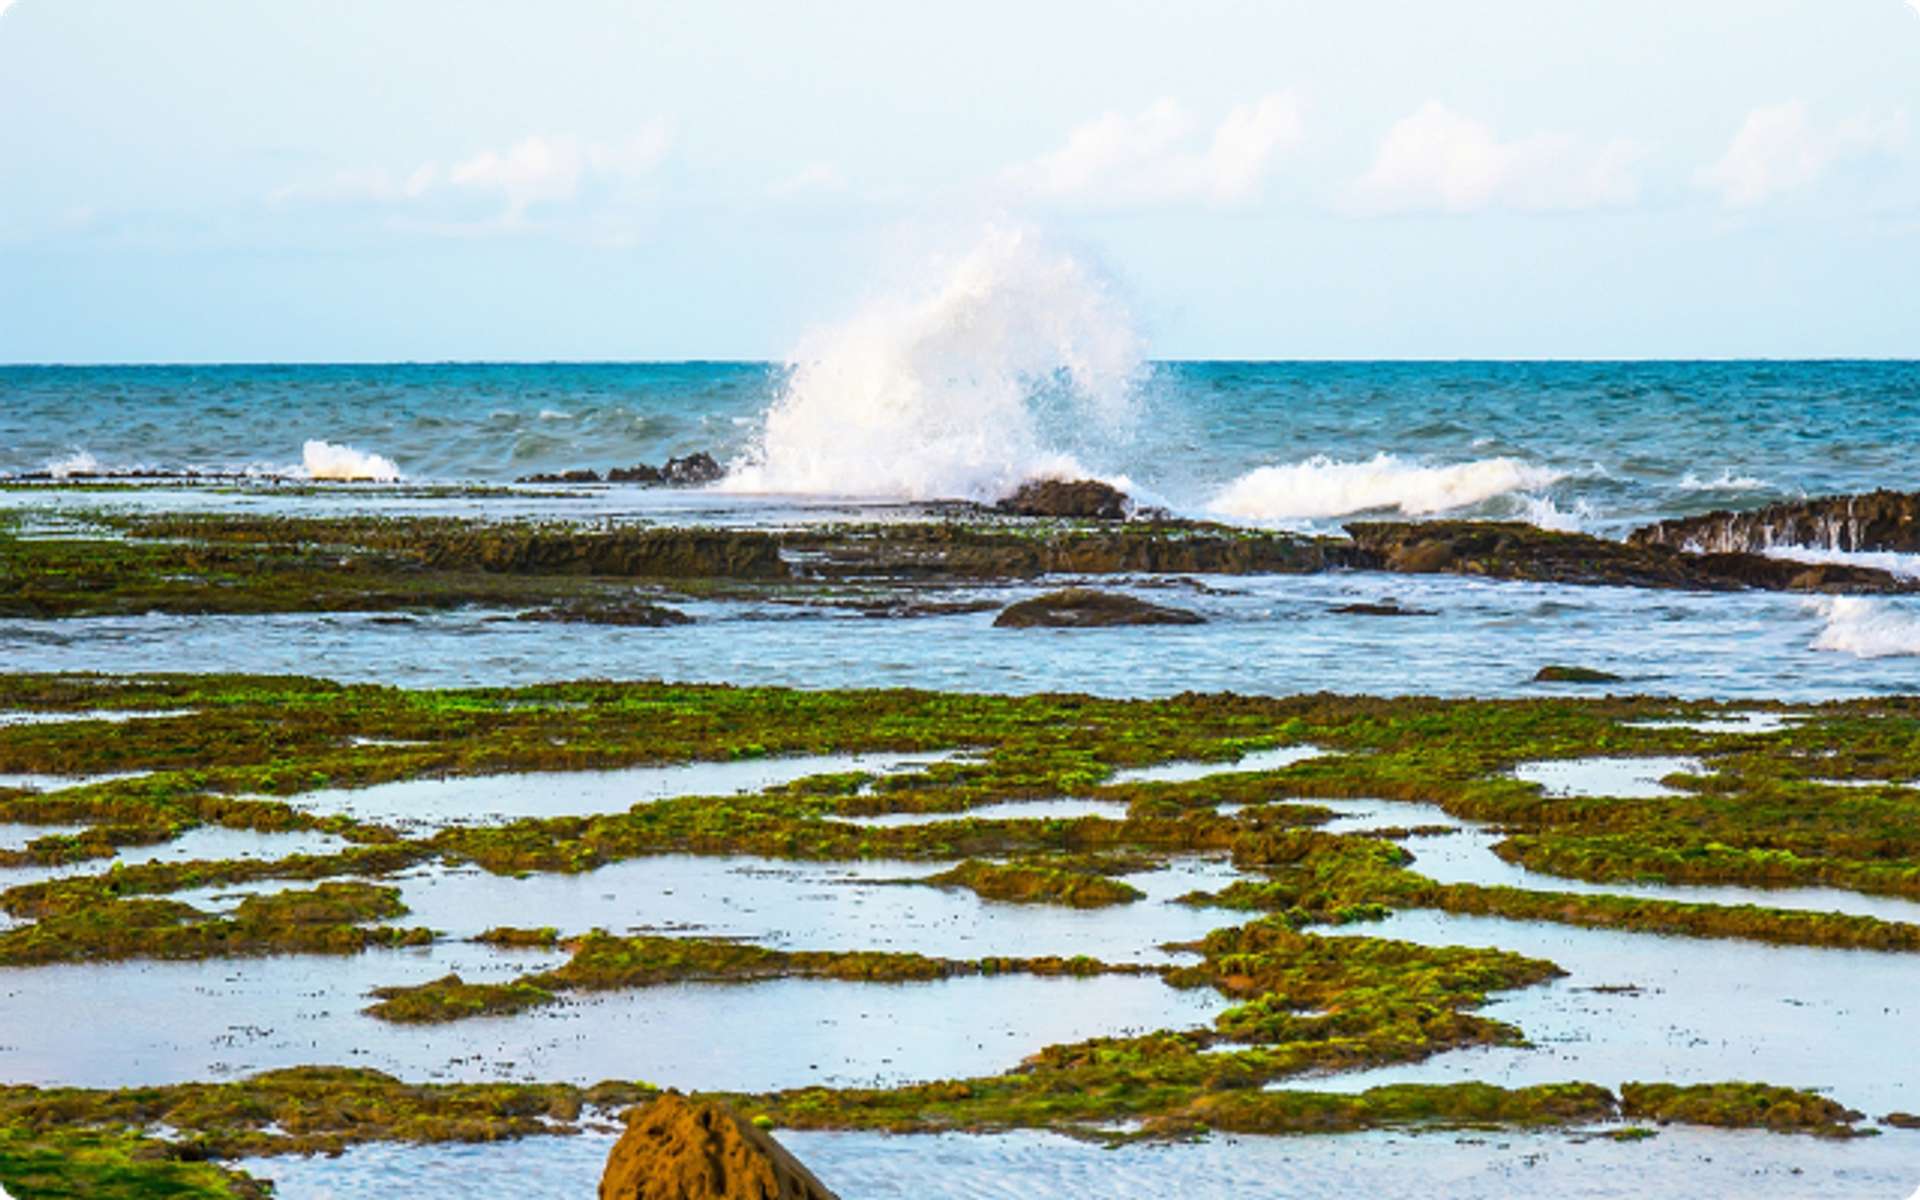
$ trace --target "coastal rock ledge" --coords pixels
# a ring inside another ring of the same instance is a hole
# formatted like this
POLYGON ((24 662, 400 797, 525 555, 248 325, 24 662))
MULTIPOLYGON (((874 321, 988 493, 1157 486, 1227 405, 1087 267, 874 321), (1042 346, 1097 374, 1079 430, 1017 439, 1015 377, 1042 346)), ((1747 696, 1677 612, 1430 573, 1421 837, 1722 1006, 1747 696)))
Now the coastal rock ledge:
POLYGON ((598 1193, 600 1200, 838 1200, 799 1161, 767 1135, 718 1103, 693 1101, 674 1093, 665 1093, 627 1115, 627 1129, 611 1153, 598 1193))

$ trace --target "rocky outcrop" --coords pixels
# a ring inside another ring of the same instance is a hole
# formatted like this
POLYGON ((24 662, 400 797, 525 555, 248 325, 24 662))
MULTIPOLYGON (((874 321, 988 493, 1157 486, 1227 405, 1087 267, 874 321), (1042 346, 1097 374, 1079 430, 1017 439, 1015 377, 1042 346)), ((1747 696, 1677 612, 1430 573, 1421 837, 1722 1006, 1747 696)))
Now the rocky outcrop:
POLYGON ((661 628, 691 624, 693 619, 678 609, 637 600, 618 600, 598 603, 585 601, 530 610, 519 615, 519 621, 571 624, 591 624, 636 627, 661 628))
POLYGON ((796 574, 828 580, 882 579, 903 582, 1023 578, 1052 574, 1307 574, 1347 564, 1345 542, 1200 524, 1130 524, 1109 528, 1032 530, 942 521, 846 529, 795 530, 781 540, 794 555, 796 574))
POLYGON ((1694 517, 1656 523, 1630 533, 1627 543, 1638 546, 1662 546, 1704 553, 1763 552, 1779 546, 1846 551, 1873 551, 1920 552, 1920 494, 1880 490, 1865 494, 1835 496, 1772 505, 1744 512, 1720 510, 1694 517))
POLYGON ((1914 586, 1885 571, 1861 567, 1797 563, 1750 553, 1691 554, 1664 545, 1619 543, 1583 534, 1547 530, 1516 522, 1435 521, 1431 522, 1357 523, 1345 527, 1354 540, 1353 566, 1412 574, 1440 573, 1557 583, 1716 591, 1755 589, 1809 592, 1896 593, 1915 590, 1914 586))
POLYGON ((702 451, 682 457, 670 458, 664 465, 657 467, 644 463, 609 469, 604 478, 592 469, 573 469, 552 473, 541 473, 521 477, 515 482, 536 484, 627 483, 651 485, 692 486, 714 483, 725 476, 725 469, 707 452, 702 451))
POLYGON ((1551 664, 1539 669, 1533 678, 1533 682, 1586 685, 1624 682, 1624 677, 1613 673, 1585 667, 1551 664))
POLYGON ((1128 595, 1071 587, 1010 605, 994 621, 995 627, 1010 628, 1046 627, 1051 628, 1081 628, 1148 625, 1194 625, 1206 623, 1204 618, 1190 611, 1156 605, 1128 595))
POLYGON ((1022 516, 1090 519, 1118 521, 1126 518, 1132 505, 1127 494, 1105 483, 1093 480, 1049 480, 1025 481, 1011 496, 999 501, 996 507, 1005 512, 1022 516))
POLYGON ((437 570, 478 569, 496 573, 589 575, 619 577, 771 579, 788 576, 776 537, 763 532, 698 529, 621 529, 604 533, 549 531, 529 526, 505 525, 469 528, 420 538, 413 547, 425 566, 437 570))
POLYGON ((669 1092, 627 1114, 627 1129, 612 1151, 598 1191, 599 1200, 838 1200, 796 1158, 766 1134, 718 1103, 693 1101, 669 1092))

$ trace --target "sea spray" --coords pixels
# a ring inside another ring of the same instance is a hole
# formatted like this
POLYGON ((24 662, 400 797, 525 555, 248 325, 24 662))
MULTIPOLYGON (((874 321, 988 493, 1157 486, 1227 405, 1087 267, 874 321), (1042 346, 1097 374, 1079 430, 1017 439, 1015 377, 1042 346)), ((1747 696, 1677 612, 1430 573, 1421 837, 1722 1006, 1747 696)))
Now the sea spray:
POLYGON ((391 482, 400 479, 399 469, 393 461, 377 454, 362 451, 350 446, 333 444, 322 440, 308 440, 303 447, 303 475, 314 480, 391 482))
POLYGON ((1814 606, 1825 619, 1825 627, 1810 645, 1810 649, 1851 654, 1862 659, 1920 655, 1920 613, 1886 600, 1859 596, 1835 596, 1814 601, 1814 606))
POLYGON ((1395 510, 1406 515, 1424 515, 1475 505, 1498 496, 1546 487, 1563 477, 1563 473, 1503 456, 1447 466, 1424 466, 1383 452, 1367 462, 1348 462, 1319 455, 1298 463, 1260 467, 1234 480, 1208 506, 1213 513, 1225 517, 1261 521, 1327 518, 1380 510, 1395 510))
POLYGON ((987 501, 1004 496, 1028 478, 1085 476, 1093 472, 1080 456, 1098 456, 1129 439, 1137 418, 1135 385, 1143 373, 1143 345, 1126 306, 1107 279, 1085 259, 1053 246, 1031 226, 991 225, 969 253, 936 263, 936 277, 914 294, 887 299, 809 335, 789 359, 785 384, 768 411, 761 436, 721 485, 725 490, 919 499, 963 498, 987 501))

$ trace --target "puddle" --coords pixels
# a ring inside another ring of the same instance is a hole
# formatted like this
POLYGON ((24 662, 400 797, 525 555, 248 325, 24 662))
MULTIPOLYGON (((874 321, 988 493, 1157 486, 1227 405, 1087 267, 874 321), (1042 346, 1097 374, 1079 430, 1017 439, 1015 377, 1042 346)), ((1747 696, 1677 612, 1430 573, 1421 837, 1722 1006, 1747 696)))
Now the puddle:
MULTIPOLYGON (((0 889, 49 879, 104 873, 118 864, 128 866, 152 862, 218 861, 222 859, 273 860, 297 854, 322 855, 336 853, 351 845, 345 839, 319 831, 267 833, 201 825, 164 844, 122 847, 117 857, 88 859, 59 865, 0 868, 0 889)), ((81 832, 88 826, 44 826, 0 825, 0 848, 23 849, 28 841, 41 836, 81 832)), ((270 890, 299 885, 285 880, 266 885, 270 890)))
POLYGON ((12 1082, 102 1087, 225 1078, 318 1061, 368 1067, 422 1081, 513 1079, 589 1083, 608 1078, 645 1080, 686 1089, 757 1090, 811 1084, 881 1086, 928 1079, 998 1073, 1047 1044, 1102 1035, 1205 1025, 1227 1005, 1208 991, 1178 992, 1152 976, 1079 979, 999 976, 896 985, 785 979, 745 985, 686 985, 586 995, 554 1008, 425 1028, 387 1026, 360 1012, 372 986, 421 983, 455 970, 468 980, 500 980, 559 960, 456 943, 423 950, 380 952, 343 959, 283 958, 220 962, 55 966, 0 973, 0 1076, 12 1082))
MULTIPOLYGON (((1498 1197, 1615 1198, 1626 1196, 1760 1200, 1887 1200, 1907 1196, 1918 1178, 1912 1134, 1834 1141, 1756 1132, 1670 1127, 1644 1142, 1574 1141, 1559 1133, 1373 1133, 1287 1138, 1216 1135, 1199 1141, 1114 1148, 1028 1131, 987 1135, 906 1135, 781 1131, 775 1136, 844 1200, 910 1196, 931 1200, 1079 1200, 1096 1195, 1124 1200, 1239 1200, 1251 1196, 1294 1196, 1344 1200, 1415 1194, 1426 1200, 1485 1200, 1498 1197)), ((341 1157, 255 1159, 242 1165, 258 1177, 274 1179, 276 1200, 324 1200, 359 1195, 406 1200, 456 1194, 471 1200, 570 1200, 593 1195, 613 1143, 612 1135, 587 1134, 472 1145, 374 1145, 349 1149, 341 1157)))
POLYGON ((122 723, 139 720, 153 720, 196 715, 196 710, 108 711, 89 710, 74 712, 40 712, 16 711, 0 712, 0 729, 36 725, 63 724, 95 721, 122 723))
POLYGON ((1523 781, 1540 784, 1548 795, 1568 797, 1607 797, 1629 799, 1659 798, 1687 794, 1661 784, 1659 780, 1670 774, 1702 774, 1703 766, 1699 759, 1674 756, 1653 756, 1630 758, 1599 757, 1526 763, 1515 767, 1512 776, 1523 781))
POLYGON ((319 815, 345 814, 360 820, 417 830, 497 823, 524 818, 623 813, 635 805, 677 796, 751 793, 814 775, 863 771, 878 775, 902 772, 953 759, 953 754, 844 754, 639 767, 610 771, 552 772, 413 780, 357 789, 322 789, 289 797, 290 804, 319 815))
POLYGON ((151 772, 140 771, 90 776, 73 776, 31 773, 0 773, 0 789, 16 789, 39 793, 52 792, 112 781, 144 777, 151 772))
POLYGON ((1629 1080, 1700 1083, 1745 1079, 1828 1091, 1835 1099, 1873 1114, 1920 1108, 1920 1080, 1912 1066, 1920 1057, 1920 956, 1667 937, 1419 911, 1402 913, 1360 932, 1425 944, 1493 947, 1551 960, 1569 972, 1568 977, 1522 991, 1501 993, 1480 1013, 1520 1026, 1534 1046, 1458 1050, 1423 1063, 1318 1079, 1304 1086, 1349 1093, 1385 1083, 1485 1081, 1509 1087, 1581 1079, 1616 1088, 1629 1080))
POLYGON ((1252 752, 1231 763, 1209 762, 1173 762, 1150 767, 1117 771, 1105 781, 1108 785, 1139 783, 1184 783, 1222 774, 1274 771, 1323 754, 1319 748, 1310 746, 1293 746, 1252 752))
POLYGON ((1631 721, 1619 723, 1624 727, 1647 729, 1680 729, 1712 734, 1724 733, 1737 734, 1766 734, 1780 731, 1809 719, 1810 714, 1797 713, 1749 712, 1692 720, 1688 719, 1631 721))
POLYGON ((1052 800, 1010 801, 976 807, 960 813, 893 813, 862 817, 835 817, 838 821, 872 827, 909 826, 968 819, 995 820, 1011 819, 1070 820, 1092 816, 1124 821, 1128 806, 1114 802, 1076 798, 1061 798, 1052 800))

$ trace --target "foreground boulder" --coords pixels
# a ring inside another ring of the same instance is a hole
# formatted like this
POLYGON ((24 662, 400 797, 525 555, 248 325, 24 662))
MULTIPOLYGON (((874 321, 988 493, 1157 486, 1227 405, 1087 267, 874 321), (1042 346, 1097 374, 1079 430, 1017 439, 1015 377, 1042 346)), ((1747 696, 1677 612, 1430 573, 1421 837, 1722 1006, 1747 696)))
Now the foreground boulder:
POLYGON ((1105 483, 1093 480, 1031 480, 1022 484, 1013 495, 999 501, 997 508, 1020 516, 1125 520, 1132 503, 1127 494, 1105 483))
POLYGON ((995 627, 1014 628, 1038 627, 1077 628, 1150 625, 1203 625, 1206 619, 1193 612, 1152 604, 1127 595, 1080 588, 1069 588, 1012 604, 1001 612, 994 622, 995 627))
POLYGON ((600 1200, 838 1200, 799 1161, 767 1135, 718 1103, 693 1101, 669 1092, 628 1114, 626 1131, 612 1150, 598 1193, 600 1200))

